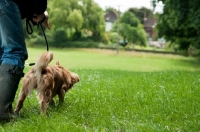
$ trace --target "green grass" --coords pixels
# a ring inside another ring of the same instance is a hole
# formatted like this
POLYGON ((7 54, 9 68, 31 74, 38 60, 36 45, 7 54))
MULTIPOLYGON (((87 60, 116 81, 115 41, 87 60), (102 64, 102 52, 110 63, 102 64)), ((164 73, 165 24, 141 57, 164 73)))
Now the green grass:
MULTIPOLYGON (((51 49, 54 53, 54 59, 52 63, 53 64, 55 64, 55 61, 60 61, 61 64, 69 68, 70 69, 102 69, 113 70, 134 71, 151 71, 176 70, 194 70, 192 71, 199 69, 200 71, 199 62, 192 58, 188 58, 180 56, 166 55, 154 54, 142 53, 126 52, 122 51, 118 53, 117 55, 115 51, 97 50, 91 50, 83 49, 77 50, 69 49, 71 50, 61 49, 51 49)), ((45 48, 39 49, 35 49, 29 48, 29 58, 26 62, 35 62, 37 58, 41 53, 45 51, 45 48)))
MULTIPOLYGON (((54 108, 48 107, 48 115, 46 118, 41 115, 39 105, 36 99, 35 92, 27 98, 19 116, 16 121, 6 124, 0 125, 0 131, 22 131, 45 132, 47 131, 68 132, 131 132, 135 131, 142 132, 165 132, 172 131, 189 132, 200 131, 200 89, 200 78, 199 65, 198 61, 193 58, 188 58, 180 56, 150 54, 142 53, 129 53, 121 51, 118 55, 113 51, 77 49, 51 49, 54 53, 55 58, 52 64, 58 59, 62 65, 79 74, 80 78, 80 82, 75 85, 75 87, 66 94, 64 104, 54 108)), ((28 62, 35 62, 36 58, 46 49, 37 49, 29 48, 29 58, 28 62)), ((14 104, 16 106, 17 95, 14 104)), ((31 67, 26 67, 26 71, 31 67)))

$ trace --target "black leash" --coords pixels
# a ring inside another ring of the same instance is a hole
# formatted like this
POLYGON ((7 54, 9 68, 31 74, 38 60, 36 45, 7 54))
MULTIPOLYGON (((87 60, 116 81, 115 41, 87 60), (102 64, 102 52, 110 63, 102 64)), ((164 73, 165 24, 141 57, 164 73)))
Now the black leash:
POLYGON ((28 34, 32 34, 33 32, 32 25, 31 27, 30 21, 27 17, 26 22, 26 30, 28 34), (29 29, 30 29, 30 30, 29 31, 29 29))
MULTIPOLYGON (((26 31, 30 34, 34 33, 33 32, 33 31, 32 27, 30 23, 30 19, 26 19, 26 31)), ((45 38, 47 49, 48 52, 49 50, 49 46, 46 36, 44 29, 41 22, 39 22, 38 24, 37 22, 37 27, 39 27, 39 24, 41 28, 44 36, 45 38)))
POLYGON ((47 40, 46 35, 44 31, 44 29, 42 25, 42 23, 39 23, 40 26, 43 32, 43 34, 45 38, 47 49, 48 52, 49 50, 49 45, 47 40))
MULTIPOLYGON (((30 34, 34 33, 33 32, 33 31, 32 27, 30 23, 30 19, 27 18, 26 21, 26 31, 30 34)), ((42 23, 43 22, 39 22, 38 24, 37 22, 37 27, 39 27, 39 24, 41 28, 46 42, 47 50, 48 52, 49 50, 49 46, 46 36, 42 23)), ((30 66, 36 65, 35 64, 35 63, 26 63, 30 66)), ((35 25, 34 22, 33 25, 35 25)))

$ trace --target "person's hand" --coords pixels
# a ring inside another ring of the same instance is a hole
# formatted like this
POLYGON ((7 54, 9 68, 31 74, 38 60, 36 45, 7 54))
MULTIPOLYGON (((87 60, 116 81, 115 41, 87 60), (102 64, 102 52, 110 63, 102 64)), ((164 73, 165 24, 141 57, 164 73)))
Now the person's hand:
POLYGON ((38 15, 36 14, 34 15, 33 20, 34 22, 38 23, 39 22, 42 21, 43 19, 46 19, 42 22, 43 25, 50 30, 51 28, 50 28, 50 23, 48 19, 48 12, 46 11, 44 12, 44 14, 41 15, 38 15), (45 18, 44 18, 45 17, 45 18))
POLYGON ((44 14, 46 18, 44 22, 43 23, 44 26, 50 30, 51 29, 49 20, 48 19, 48 12, 46 11, 45 10, 44 14))

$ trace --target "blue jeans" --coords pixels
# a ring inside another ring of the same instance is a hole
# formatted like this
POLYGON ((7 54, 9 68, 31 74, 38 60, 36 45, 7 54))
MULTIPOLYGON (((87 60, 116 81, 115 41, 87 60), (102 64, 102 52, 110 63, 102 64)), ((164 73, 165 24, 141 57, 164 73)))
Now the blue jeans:
POLYGON ((24 68, 24 65, 25 61, 28 57, 25 41, 23 29, 21 17, 18 6, 11 0, 0 0, 0 65, 5 64, 9 64, 19 66, 20 68, 24 68))

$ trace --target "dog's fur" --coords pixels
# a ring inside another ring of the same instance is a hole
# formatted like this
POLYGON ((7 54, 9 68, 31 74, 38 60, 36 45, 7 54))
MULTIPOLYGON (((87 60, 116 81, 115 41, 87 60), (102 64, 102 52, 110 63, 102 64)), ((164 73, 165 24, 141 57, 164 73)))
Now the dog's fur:
POLYGON ((41 110, 42 114, 46 115, 47 104, 49 103, 54 104, 54 100, 53 99, 57 94, 59 98, 59 103, 63 103, 65 94, 71 87, 72 89, 73 85, 79 81, 79 78, 77 74, 71 72, 58 64, 60 63, 58 61, 55 66, 47 65, 52 61, 53 57, 53 53, 51 52, 44 52, 38 59, 36 62, 35 66, 27 73, 23 79, 22 84, 22 88, 19 94, 18 103, 14 112, 18 115, 20 110, 23 106, 23 103, 27 95, 31 93, 33 89, 37 89, 37 98, 39 102, 40 104, 41 102, 41 110))

